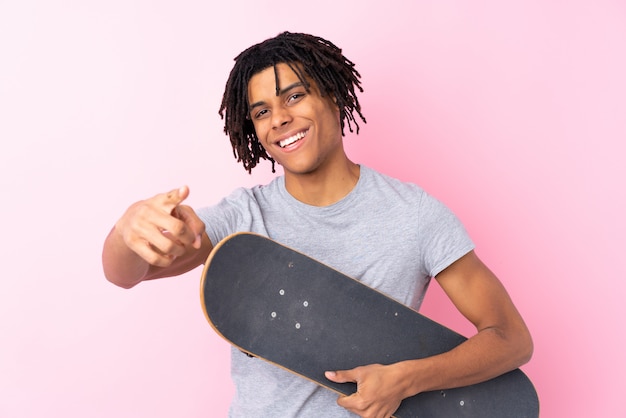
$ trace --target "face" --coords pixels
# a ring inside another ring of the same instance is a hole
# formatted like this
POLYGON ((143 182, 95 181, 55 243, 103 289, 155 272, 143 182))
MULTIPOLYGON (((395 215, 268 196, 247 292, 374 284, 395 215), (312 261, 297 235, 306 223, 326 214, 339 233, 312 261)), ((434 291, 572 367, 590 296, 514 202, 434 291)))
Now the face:
POLYGON ((296 74, 285 64, 278 64, 276 68, 280 92, 276 96, 276 79, 273 66, 253 76, 248 83, 248 95, 250 114, 258 139, 270 156, 283 166, 286 176, 306 174, 329 168, 346 158, 343 149, 339 110, 332 98, 322 97, 313 80, 307 79, 310 85, 308 92, 296 74))

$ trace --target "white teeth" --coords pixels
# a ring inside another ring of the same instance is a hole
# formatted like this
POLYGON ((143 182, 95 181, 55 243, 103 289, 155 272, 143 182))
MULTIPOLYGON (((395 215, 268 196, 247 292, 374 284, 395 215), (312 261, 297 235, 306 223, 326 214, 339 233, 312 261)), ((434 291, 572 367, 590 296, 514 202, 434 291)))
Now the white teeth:
POLYGON ((305 136, 308 131, 304 132, 301 132, 286 139, 279 142, 279 146, 284 148, 285 147, 291 144, 292 144, 305 136))

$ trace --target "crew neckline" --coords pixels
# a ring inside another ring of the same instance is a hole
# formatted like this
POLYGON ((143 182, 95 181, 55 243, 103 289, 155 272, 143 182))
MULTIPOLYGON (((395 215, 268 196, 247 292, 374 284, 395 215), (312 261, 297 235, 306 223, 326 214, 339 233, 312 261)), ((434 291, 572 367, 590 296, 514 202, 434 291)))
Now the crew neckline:
POLYGON ((331 213, 342 210, 347 205, 351 204, 354 199, 356 198, 358 190, 363 187, 362 185, 370 174, 369 170, 366 166, 359 164, 360 170, 359 177, 355 185, 349 193, 335 203, 324 206, 316 206, 305 203, 297 199, 288 192, 286 188, 284 175, 278 178, 279 182, 279 190, 282 197, 289 205, 307 213, 331 213))

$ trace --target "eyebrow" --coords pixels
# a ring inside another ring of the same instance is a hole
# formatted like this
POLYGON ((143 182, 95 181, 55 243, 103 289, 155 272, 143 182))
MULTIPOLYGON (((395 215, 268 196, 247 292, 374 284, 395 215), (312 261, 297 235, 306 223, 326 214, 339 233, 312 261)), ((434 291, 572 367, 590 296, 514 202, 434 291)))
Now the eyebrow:
MULTIPOLYGON (((276 95, 279 96, 283 95, 287 93, 291 90, 297 87, 304 86, 305 86, 305 83, 298 81, 299 82, 295 82, 288 86, 278 91, 276 95)), ((257 107, 262 106, 266 104, 264 101, 259 101, 249 105, 249 109, 251 110, 257 107)))

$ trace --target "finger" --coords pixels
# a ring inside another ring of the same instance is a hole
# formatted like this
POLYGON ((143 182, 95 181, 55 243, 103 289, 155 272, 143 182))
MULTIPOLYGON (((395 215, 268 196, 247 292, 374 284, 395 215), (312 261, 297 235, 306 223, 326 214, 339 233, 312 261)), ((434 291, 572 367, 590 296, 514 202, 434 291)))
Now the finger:
POLYGON ((336 401, 338 405, 345 409, 350 411, 359 416, 364 416, 367 409, 369 405, 365 403, 359 392, 358 391, 349 395, 340 396, 336 401))
POLYGON ((337 383, 346 383, 350 382, 357 383, 357 378, 355 372, 352 370, 345 370, 341 371, 325 371, 325 377, 330 380, 337 383))
POLYGON ((160 260, 161 256, 173 259, 185 253, 185 239, 193 243, 193 238, 185 238, 185 227, 184 223, 170 216, 162 220, 159 227, 149 223, 137 225, 137 229, 135 232, 135 240, 137 240, 136 251, 141 250, 143 254, 152 252, 155 253, 152 257, 159 259, 162 263, 168 260, 160 260))
POLYGON ((164 203, 165 207, 169 214, 174 214, 173 212, 179 204, 180 205, 189 195, 189 190, 188 186, 184 185, 176 189, 174 189, 164 194, 164 203))
POLYGON ((162 230, 162 234, 176 243, 182 246, 191 246, 198 249, 202 246, 202 236, 206 229, 204 223, 190 207, 182 205, 176 208, 176 213, 179 217, 170 216, 162 220, 160 224, 162 230))
POLYGON ((206 229, 204 222, 200 219, 191 207, 183 205, 179 205, 176 209, 178 219, 184 222, 188 234, 187 239, 193 239, 191 244, 195 249, 200 248, 201 244, 202 236, 206 229))
POLYGON ((146 241, 143 245, 135 246, 134 251, 143 259, 151 265, 159 267, 169 267, 176 258, 176 256, 172 254, 165 254, 146 241))
POLYGON ((193 244, 192 245, 194 248, 199 249, 202 247, 202 234, 198 234, 195 239, 193 244))
POLYGON ((174 189, 165 194, 166 204, 166 208, 170 211, 170 215, 184 222, 184 225, 174 223, 169 225, 169 229, 166 229, 167 235, 177 240, 181 244, 186 245, 190 245, 197 249, 201 248, 202 242, 202 235, 205 230, 205 225, 196 214, 191 207, 181 204, 189 195, 190 191, 187 185, 174 189), (168 209, 173 205, 172 210, 168 209))

